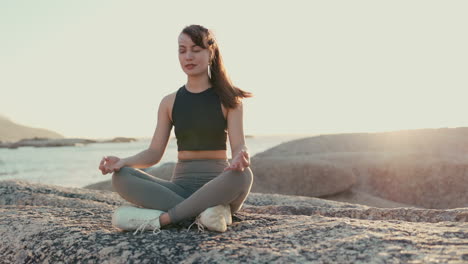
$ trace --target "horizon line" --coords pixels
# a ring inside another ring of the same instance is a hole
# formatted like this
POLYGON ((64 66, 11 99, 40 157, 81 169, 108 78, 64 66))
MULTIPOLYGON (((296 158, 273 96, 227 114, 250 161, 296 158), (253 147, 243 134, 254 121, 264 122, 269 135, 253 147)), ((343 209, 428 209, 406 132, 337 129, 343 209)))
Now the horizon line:
MULTIPOLYGON (((371 130, 363 131, 364 130, 358 131, 353 131, 331 132, 322 132, 314 133, 310 132, 296 133, 263 133, 245 134, 245 138, 252 137, 257 137, 280 136, 313 136, 326 135, 349 134, 385 133, 421 130, 430 130, 445 129, 449 129, 468 128, 468 126, 458 126, 450 127, 446 126, 444 127, 435 127, 415 128, 393 129, 384 130, 380 130, 370 131, 371 130)), ((89 138, 96 139, 111 139, 121 137, 125 138, 146 139, 151 139, 153 136, 122 136, 100 137, 68 137, 64 136, 64 138, 76 138, 91 139, 89 138)), ((175 139, 176 137, 171 135, 169 139, 175 139)))

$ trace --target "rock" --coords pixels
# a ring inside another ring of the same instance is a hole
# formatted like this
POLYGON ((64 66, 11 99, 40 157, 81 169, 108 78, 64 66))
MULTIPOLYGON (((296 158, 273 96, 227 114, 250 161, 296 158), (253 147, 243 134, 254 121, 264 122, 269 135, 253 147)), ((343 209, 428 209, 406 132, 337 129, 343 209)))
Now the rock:
MULTIPOLYGON (((468 165, 468 156, 465 161, 463 156, 453 156, 446 154, 435 155, 426 153, 374 153, 357 152, 353 153, 328 153, 297 157, 298 159, 307 157, 311 160, 321 161, 338 166, 343 170, 355 174, 356 180, 350 190, 355 192, 364 193, 399 203, 421 207, 437 209, 447 208, 468 207, 468 175, 467 171, 468 165)), ((289 156, 293 160, 296 156, 289 156)))
POLYGON ((24 139, 17 142, 0 145, 0 147, 16 148, 21 147, 52 147, 73 146, 78 146, 97 142, 94 140, 75 138, 70 138, 54 139, 44 138, 34 137, 36 138, 24 139))
POLYGON ((468 128, 457 128, 455 129, 431 129, 378 133, 358 134, 325 135, 295 140, 281 144, 254 156, 259 159, 274 158, 287 160, 296 159, 307 159, 316 163, 325 162, 338 167, 348 173, 354 174, 356 180, 350 189, 355 192, 365 193, 398 203, 407 204, 427 208, 449 208, 468 207, 468 143, 468 128))
POLYGON ((418 207, 413 205, 409 204, 400 203, 385 199, 379 197, 368 193, 352 189, 350 189, 340 193, 321 197, 319 198, 330 200, 349 203, 365 205, 374 207, 385 208, 408 207, 418 207))
POLYGON ((251 168, 254 175, 254 182, 251 192, 268 193, 273 193, 317 197, 339 193, 348 189, 355 183, 355 175, 350 171, 344 170, 335 164, 325 161, 314 159, 306 156, 302 157, 282 158, 284 157, 270 157, 258 158, 254 156, 251 159, 251 168))
POLYGON ((416 152, 437 153, 444 152, 452 154, 460 153, 464 154, 468 153, 468 127, 462 127, 460 128, 422 129, 410 130, 406 130, 391 132, 337 134, 323 135, 298 139, 283 143, 256 155, 258 157, 268 157, 277 156, 281 157, 309 155, 329 153, 358 152, 416 152))
POLYGON ((105 180, 107 181, 103 181, 87 185, 82 188, 88 189, 97 190, 102 190, 115 192, 115 191, 112 185, 112 180, 105 180))
POLYGON ((120 143, 131 142, 138 141, 134 138, 120 137, 116 137, 110 140, 99 141, 99 143, 120 143))
POLYGON ((224 234, 209 231, 199 232, 194 228, 187 230, 191 221, 165 226, 157 236, 150 231, 136 235, 131 232, 123 232, 111 225, 111 213, 120 205, 126 202, 113 192, 82 189, 30 183, 19 180, 0 181, 0 247, 3 263, 154 263, 191 263, 195 262, 214 263, 354 263, 358 262, 375 263, 424 263, 434 259, 442 263, 467 261, 468 253, 468 208, 443 210, 407 208, 383 209, 324 200, 310 197, 252 193, 248 197, 242 209, 233 215, 233 223, 224 234))
POLYGON ((16 142, 8 142, 0 143, 0 148, 6 148, 15 149, 19 147, 50 147, 73 146, 81 146, 92 143, 113 143, 132 142, 137 140, 135 138, 131 138, 117 137, 111 140, 99 141, 94 140, 90 139, 72 138, 59 138, 59 139, 39 137, 30 138, 22 139, 16 142))
POLYGON ((0 148, 6 148, 15 149, 19 147, 13 145, 13 143, 9 142, 3 142, 5 143, 0 143, 0 148))
POLYGON ((354 166, 353 170, 359 179, 358 182, 354 188, 392 201, 420 206, 426 208, 447 208, 468 207, 468 161, 458 161, 454 158, 421 153, 407 154, 400 154, 392 157, 388 156, 379 160, 376 155, 371 159, 354 166))

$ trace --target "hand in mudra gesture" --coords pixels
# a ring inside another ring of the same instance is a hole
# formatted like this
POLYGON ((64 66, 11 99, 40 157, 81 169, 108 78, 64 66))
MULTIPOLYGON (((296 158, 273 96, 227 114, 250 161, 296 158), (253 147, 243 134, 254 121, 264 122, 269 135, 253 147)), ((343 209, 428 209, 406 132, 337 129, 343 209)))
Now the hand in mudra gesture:
POLYGON ((100 163, 99 168, 104 176, 105 174, 109 173, 112 173, 120 170, 120 168, 124 166, 123 160, 119 158, 114 156, 107 156, 103 157, 100 163))
POLYGON ((230 166, 227 167, 223 170, 225 171, 230 170, 234 170, 243 171, 246 167, 250 166, 250 160, 249 155, 246 150, 241 150, 231 161, 231 162, 230 166))

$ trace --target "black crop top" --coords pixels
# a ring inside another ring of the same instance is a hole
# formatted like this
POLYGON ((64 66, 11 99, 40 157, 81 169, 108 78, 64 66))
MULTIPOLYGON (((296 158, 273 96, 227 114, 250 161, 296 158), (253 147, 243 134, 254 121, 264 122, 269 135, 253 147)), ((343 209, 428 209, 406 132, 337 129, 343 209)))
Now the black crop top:
POLYGON ((185 150, 226 150, 227 130, 227 122, 223 114, 221 106, 221 102, 213 87, 211 87, 199 93, 193 93, 187 90, 185 85, 178 89, 172 111, 172 118, 175 129, 175 133, 177 140, 178 151, 185 150))

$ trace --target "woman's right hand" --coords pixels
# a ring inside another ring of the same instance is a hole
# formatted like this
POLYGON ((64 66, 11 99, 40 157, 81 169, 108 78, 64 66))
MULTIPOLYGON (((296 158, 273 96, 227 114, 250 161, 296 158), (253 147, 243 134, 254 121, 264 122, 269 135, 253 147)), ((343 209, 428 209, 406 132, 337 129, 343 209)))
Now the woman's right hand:
POLYGON ((119 158, 115 156, 104 156, 101 161, 99 167, 99 168, 104 176, 105 174, 109 173, 111 173, 121 170, 119 169, 125 165, 122 159, 119 158))

